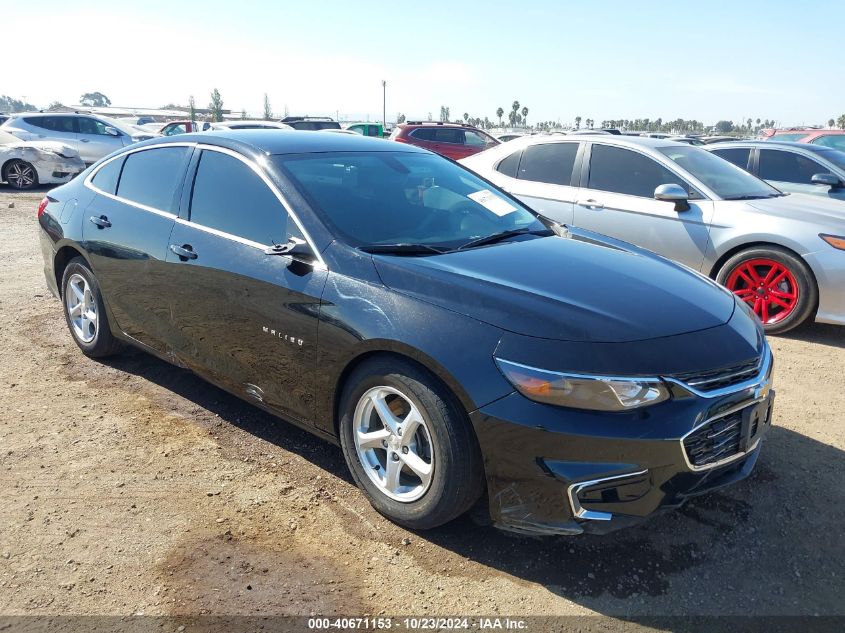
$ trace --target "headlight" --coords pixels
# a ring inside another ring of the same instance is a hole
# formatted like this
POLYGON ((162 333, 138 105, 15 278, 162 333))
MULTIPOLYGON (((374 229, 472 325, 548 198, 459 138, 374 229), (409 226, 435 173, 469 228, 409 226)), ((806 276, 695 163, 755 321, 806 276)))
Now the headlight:
POLYGON ((521 394, 534 401, 566 407, 602 411, 623 411, 656 404, 670 398, 667 386, 658 378, 631 378, 559 373, 530 367, 496 358, 497 365, 506 377, 521 394))

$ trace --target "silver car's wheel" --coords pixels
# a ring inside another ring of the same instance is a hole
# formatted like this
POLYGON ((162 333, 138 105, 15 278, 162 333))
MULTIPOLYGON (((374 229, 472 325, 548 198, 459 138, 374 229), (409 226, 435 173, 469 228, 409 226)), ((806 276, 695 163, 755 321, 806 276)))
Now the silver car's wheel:
POLYGON ((366 391, 359 400, 354 413, 354 440, 359 460, 369 478, 384 495, 397 501, 409 503, 419 499, 429 490, 435 466, 434 445, 427 425, 420 411, 408 398, 395 388, 386 386, 377 386, 366 391))
POLYGON ((37 173, 32 165, 22 160, 14 160, 6 168, 5 179, 10 186, 16 189, 23 190, 32 188, 38 184, 38 180, 37 173))
POLYGON ((64 295, 69 319, 74 334, 82 343, 90 343, 96 337, 99 317, 97 303, 88 282, 82 275, 75 273, 68 278, 64 295))

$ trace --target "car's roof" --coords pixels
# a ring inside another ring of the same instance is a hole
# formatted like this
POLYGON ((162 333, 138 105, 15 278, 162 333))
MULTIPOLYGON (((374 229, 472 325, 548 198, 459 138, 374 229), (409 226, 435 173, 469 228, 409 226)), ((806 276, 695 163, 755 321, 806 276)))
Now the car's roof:
POLYGON ((479 129, 474 126, 467 124, 453 123, 449 122, 423 121, 407 121, 395 126, 400 128, 417 127, 429 127, 438 128, 436 127, 452 128, 479 129))
POLYGON ((626 147, 655 148, 669 146, 678 146, 691 147, 687 144, 669 140, 669 139, 608 134, 583 133, 579 134, 565 134, 535 135, 519 138, 509 142, 508 146, 515 147, 519 144, 529 145, 556 142, 588 141, 594 143, 611 144, 626 147))
POLYGON ((357 134, 320 134, 313 131, 305 131, 274 129, 225 130, 221 129, 198 133, 183 134, 163 139, 153 139, 159 142, 191 142, 213 144, 217 141, 222 145, 229 146, 232 142, 245 144, 266 154, 283 154, 350 151, 373 152, 387 152, 391 151, 424 153, 427 151, 411 145, 398 143, 374 137, 367 137, 357 134))
POLYGON ((783 148, 796 149, 808 151, 813 151, 809 148, 807 143, 802 143, 786 141, 748 139, 750 140, 744 140, 724 142, 720 143, 707 145, 706 148, 710 150, 722 149, 734 147, 747 147, 751 146, 765 148, 783 148))

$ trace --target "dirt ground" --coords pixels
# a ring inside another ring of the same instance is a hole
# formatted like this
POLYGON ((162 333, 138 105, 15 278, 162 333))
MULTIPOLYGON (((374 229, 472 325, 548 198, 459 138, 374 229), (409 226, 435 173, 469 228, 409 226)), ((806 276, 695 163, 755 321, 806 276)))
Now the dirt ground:
POLYGON ((607 536, 534 539, 507 535, 464 518, 429 533, 411 533, 379 517, 352 483, 338 449, 272 417, 181 370, 135 351, 103 363, 88 359, 72 344, 59 303, 46 289, 37 239, 36 206, 45 191, 23 194, 0 188, 0 614, 223 614, 460 615, 603 614, 611 631, 635 616, 685 614, 845 614, 845 390, 845 328, 815 325, 771 341, 776 357, 777 414, 753 477, 635 528, 607 536))

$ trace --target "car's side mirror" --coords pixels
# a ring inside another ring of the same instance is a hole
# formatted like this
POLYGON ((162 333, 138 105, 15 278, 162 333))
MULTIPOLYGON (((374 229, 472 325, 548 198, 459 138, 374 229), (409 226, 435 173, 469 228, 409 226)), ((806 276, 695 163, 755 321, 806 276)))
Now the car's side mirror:
POLYGON ((285 255, 301 261, 309 262, 314 261, 315 257, 311 248, 305 240, 291 236, 285 244, 275 244, 264 251, 266 255, 285 255))
POLYGON ((105 129, 106 134, 117 137, 118 136, 120 136, 120 132, 115 128, 110 126, 106 126, 105 129))
POLYGON ((835 175, 831 173, 816 173, 811 178, 811 182, 815 184, 828 186, 832 188, 838 188, 844 183, 835 175))
POLYGON ((682 186, 675 184, 664 184, 657 187, 654 192, 654 198, 658 200, 672 202, 676 203, 674 209, 679 212, 689 210, 690 206, 688 202, 689 198, 689 194, 682 186))

